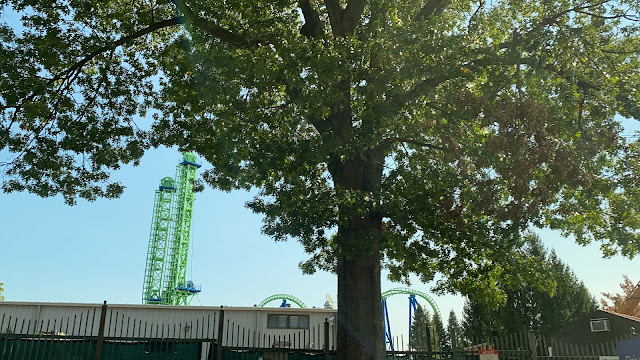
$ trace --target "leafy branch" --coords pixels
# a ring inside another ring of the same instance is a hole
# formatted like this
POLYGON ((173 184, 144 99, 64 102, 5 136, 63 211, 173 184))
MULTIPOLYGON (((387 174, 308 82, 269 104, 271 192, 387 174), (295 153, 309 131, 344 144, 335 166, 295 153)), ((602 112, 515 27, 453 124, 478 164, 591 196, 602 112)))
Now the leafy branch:
POLYGON ((418 139, 403 137, 396 137, 390 138, 385 139, 381 142, 381 146, 385 147, 385 148, 394 144, 401 143, 405 144, 406 143, 411 144, 430 149, 434 150, 447 151, 447 148, 445 147, 426 142, 418 139))
MULTIPOLYGON (((34 90, 28 95, 23 98, 19 103, 3 107, 2 110, 11 108, 15 108, 14 117, 14 121, 17 115, 26 103, 34 101, 36 97, 42 95, 42 92, 56 82, 61 80, 61 90, 68 89, 73 83, 85 65, 90 61, 100 55, 153 32, 160 29, 171 26, 185 23, 185 17, 175 17, 157 22, 145 28, 123 37, 115 41, 108 43, 86 55, 65 70, 56 74, 48 80, 44 86, 38 89, 34 90)), ((15 122, 12 121, 8 128, 15 122)))
POLYGON ((421 9, 418 14, 414 19, 415 21, 424 20, 432 16, 436 16, 442 14, 442 13, 450 3, 450 0, 428 0, 421 9))
POLYGON ((190 24, 197 28, 202 30, 218 39, 235 47, 240 48, 250 48, 260 43, 259 39, 247 39, 228 30, 223 27, 201 17, 184 1, 179 2, 174 0, 173 1, 176 5, 184 14, 190 24))

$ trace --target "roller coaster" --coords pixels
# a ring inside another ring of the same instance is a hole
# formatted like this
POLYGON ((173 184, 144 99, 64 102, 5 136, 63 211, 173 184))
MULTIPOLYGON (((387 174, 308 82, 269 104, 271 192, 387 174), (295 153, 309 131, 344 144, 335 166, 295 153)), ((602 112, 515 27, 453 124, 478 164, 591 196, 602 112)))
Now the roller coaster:
POLYGON ((273 301, 278 300, 283 300, 280 306, 281 307, 287 307, 287 303, 286 300, 289 300, 293 302, 301 308, 306 308, 306 306, 303 301, 296 297, 292 295, 288 294, 276 294, 268 297, 261 301, 258 305, 258 307, 263 307, 267 304, 273 301))
POLYGON ((394 351, 394 346, 389 319, 389 315, 387 303, 387 298, 394 295, 409 295, 409 341, 411 340, 412 334, 412 327, 413 315, 417 309, 418 303, 416 297, 419 297, 425 300, 430 306, 435 314, 439 314, 440 312, 438 307, 434 300, 426 293, 408 288, 393 288, 382 293, 383 321, 384 325, 385 343, 391 351, 394 351))
MULTIPOLYGON (((409 341, 412 336, 412 326, 413 317, 418 305, 417 296, 427 302, 435 314, 439 314, 440 310, 434 300, 426 293, 408 288, 394 288, 386 291, 381 294, 383 313, 383 317, 385 341, 386 346, 392 351, 394 350, 394 345, 391 332, 387 302, 388 298, 395 295, 409 295, 409 341)), ((302 308, 307 307, 301 299, 289 294, 274 294, 261 301, 257 306, 263 307, 269 303, 278 300, 282 300, 280 307, 288 307, 287 299, 302 308)), ((333 306, 333 302, 327 294, 327 303, 331 303, 331 309, 333 306)))

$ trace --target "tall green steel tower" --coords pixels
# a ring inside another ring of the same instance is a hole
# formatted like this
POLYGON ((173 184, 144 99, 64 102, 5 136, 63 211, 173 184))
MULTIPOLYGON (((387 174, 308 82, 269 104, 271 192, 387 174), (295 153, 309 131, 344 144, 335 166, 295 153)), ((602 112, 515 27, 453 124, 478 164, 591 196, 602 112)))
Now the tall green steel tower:
POLYGON ((145 280, 143 288, 142 301, 147 304, 156 304, 162 302, 162 293, 164 288, 163 279, 165 268, 167 247, 171 232, 172 224, 172 208, 175 190, 175 184, 173 178, 166 177, 161 180, 159 188, 155 193, 152 222, 145 271, 145 280))
POLYGON ((187 278, 187 266, 194 198, 192 183, 196 176, 196 171, 201 165, 196 163, 196 156, 192 153, 186 153, 177 167, 176 174, 176 181, 169 177, 163 178, 155 196, 152 224, 145 273, 145 280, 143 288, 143 304, 188 305, 194 295, 200 292, 200 288, 187 278))
POLYGON ((183 156, 183 161, 177 166, 176 175, 177 192, 175 198, 174 207, 174 229, 171 237, 169 246, 170 254, 168 261, 168 266, 165 270, 165 275, 167 280, 165 291, 163 295, 163 303, 175 305, 188 305, 194 295, 200 292, 200 288, 193 284, 193 282, 187 280, 187 263, 190 240, 192 218, 193 212, 194 194, 192 184, 196 177, 196 171, 201 165, 196 163, 196 156, 192 153, 188 153, 183 156))

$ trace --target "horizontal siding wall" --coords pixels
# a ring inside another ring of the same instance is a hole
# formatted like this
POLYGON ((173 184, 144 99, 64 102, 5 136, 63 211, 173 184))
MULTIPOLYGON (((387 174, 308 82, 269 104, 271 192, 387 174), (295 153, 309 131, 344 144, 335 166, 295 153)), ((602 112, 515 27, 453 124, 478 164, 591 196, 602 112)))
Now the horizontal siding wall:
MULTIPOLYGON (((324 326, 325 320, 329 320, 329 349, 335 349, 335 328, 334 321, 337 310, 286 308, 250 308, 250 311, 225 308, 226 328, 236 329, 236 334, 233 341, 237 341, 237 337, 242 334, 237 327, 243 328, 243 324, 247 324, 244 329, 251 330, 249 337, 256 340, 258 347, 278 347, 287 344, 298 348, 321 349, 324 343, 324 326), (304 329, 284 329, 268 327, 268 315, 304 315, 309 316, 309 327, 304 329)), ((223 345, 231 345, 231 339, 224 336, 223 345)))
MULTIPOLYGON (((315 309, 243 307, 224 307, 224 332, 221 338, 223 345, 235 346, 231 342, 252 344, 247 339, 251 338, 254 343, 271 348, 278 339, 292 343, 289 339, 295 339, 296 346, 300 345, 306 348, 321 348, 324 343, 324 320, 334 318, 338 310, 315 309), (267 325, 268 314, 309 315, 309 329, 270 329, 267 325)), ((220 307, 108 304, 105 320, 105 338, 166 338, 189 339, 217 339, 220 314, 220 307)), ((24 302, 0 302, 0 332, 29 335, 39 335, 45 333, 68 336, 97 336, 99 327, 102 304, 31 303, 24 302)), ((335 348, 335 327, 330 320, 330 348, 335 348)))

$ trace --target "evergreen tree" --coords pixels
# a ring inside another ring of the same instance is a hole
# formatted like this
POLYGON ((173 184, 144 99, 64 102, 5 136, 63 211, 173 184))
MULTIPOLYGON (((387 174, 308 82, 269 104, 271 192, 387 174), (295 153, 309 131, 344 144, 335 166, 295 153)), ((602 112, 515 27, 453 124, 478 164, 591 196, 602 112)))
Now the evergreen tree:
POLYGON ((477 343, 481 340, 493 335, 497 335, 499 332, 497 328, 498 324, 496 324, 492 316, 494 315, 492 311, 490 311, 489 307, 483 305, 476 301, 471 301, 468 299, 464 302, 462 323, 463 331, 463 336, 468 343, 477 343))
POLYGON ((426 351, 428 348, 427 328, 431 335, 433 331, 432 319, 430 314, 422 305, 418 304, 411 325, 411 336, 409 343, 410 348, 419 351, 426 351))
POLYGON ((3 285, 4 285, 1 281, 0 283, 0 301, 4 301, 5 299, 5 297, 3 295, 4 288, 3 285))
POLYGON ((540 332, 545 335, 550 335, 565 327, 570 323, 597 309, 598 304, 595 298, 588 290, 582 281, 578 279, 569 266, 562 261, 557 255, 553 249, 547 258, 550 269, 549 275, 555 281, 555 286, 551 292, 537 290, 534 293, 539 304, 535 313, 531 314, 532 320, 532 329, 540 332))
POLYGON ((547 276, 547 282, 532 282, 523 278, 516 282, 502 282, 497 284, 504 293, 504 303, 497 306, 492 301, 486 301, 479 297, 468 298, 463 309, 463 319, 465 338, 472 340, 480 340, 490 337, 507 335, 529 329, 548 336, 568 325, 571 322, 596 309, 598 304, 581 281, 579 281, 569 267, 560 260, 554 251, 548 252, 544 247, 537 236, 528 235, 528 244, 524 255, 531 259, 530 266, 537 271, 547 276))
POLYGON ((462 337, 462 328, 453 309, 449 313, 448 323, 449 341, 449 345, 452 345, 455 341, 456 345, 462 337))
POLYGON ((441 350, 449 347, 449 339, 448 332, 445 328, 443 324, 442 318, 439 312, 434 314, 433 319, 434 332, 436 337, 435 346, 435 350, 441 350))

